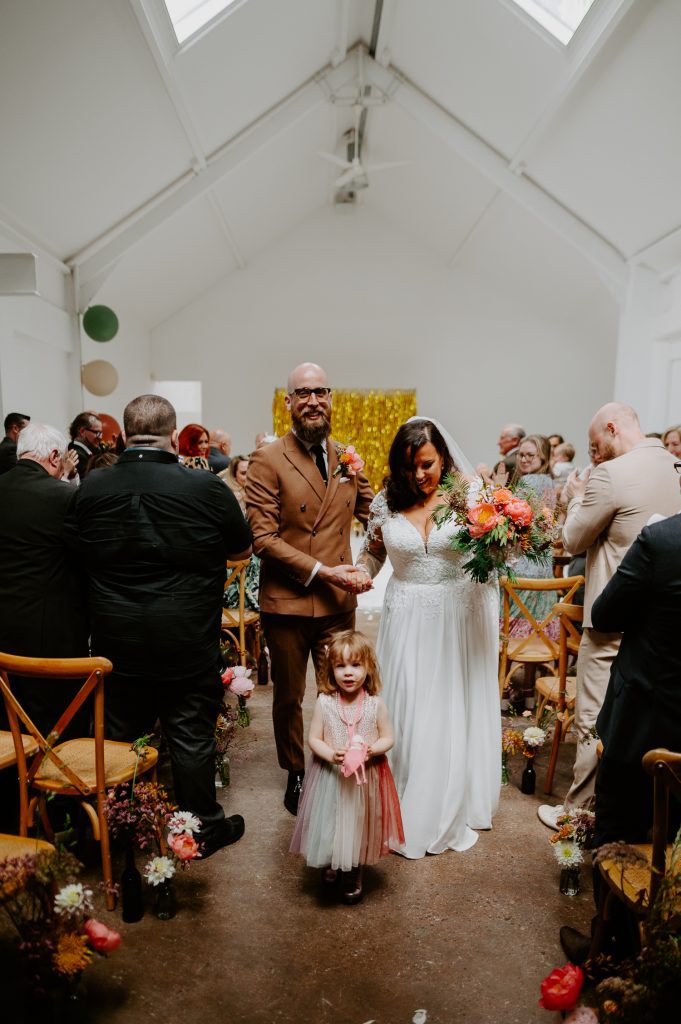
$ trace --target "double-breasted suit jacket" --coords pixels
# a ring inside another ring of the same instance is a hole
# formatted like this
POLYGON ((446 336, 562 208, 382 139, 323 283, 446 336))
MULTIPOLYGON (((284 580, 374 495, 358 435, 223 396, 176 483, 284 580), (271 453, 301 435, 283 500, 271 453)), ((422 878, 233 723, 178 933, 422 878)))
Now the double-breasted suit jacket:
POLYGON ((356 607, 355 596, 316 578, 305 586, 318 562, 327 566, 352 565, 350 542, 353 516, 366 523, 373 494, 365 475, 347 476, 335 472, 339 463, 335 441, 327 440, 328 483, 324 483, 313 457, 290 430, 284 437, 255 451, 250 459, 246 490, 247 512, 253 535, 253 549, 261 557, 260 608, 265 613, 314 617, 328 616, 350 611, 356 607))

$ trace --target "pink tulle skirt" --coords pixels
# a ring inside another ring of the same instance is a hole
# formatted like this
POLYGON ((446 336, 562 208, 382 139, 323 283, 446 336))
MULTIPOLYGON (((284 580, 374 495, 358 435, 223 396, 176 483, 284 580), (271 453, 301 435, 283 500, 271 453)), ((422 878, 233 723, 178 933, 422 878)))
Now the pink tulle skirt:
POLYGON ((309 867, 327 867, 347 871, 361 864, 373 864, 405 843, 398 796, 387 760, 384 755, 371 759, 365 766, 367 781, 358 786, 354 776, 345 779, 338 765, 334 765, 313 756, 307 768, 290 851, 304 856, 309 867))

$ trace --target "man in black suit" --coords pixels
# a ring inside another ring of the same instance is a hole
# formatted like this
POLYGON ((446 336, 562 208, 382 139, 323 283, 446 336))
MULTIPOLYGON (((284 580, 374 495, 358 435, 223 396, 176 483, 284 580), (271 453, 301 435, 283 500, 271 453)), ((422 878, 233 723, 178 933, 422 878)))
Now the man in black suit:
POLYGON ((79 479, 83 479, 91 456, 98 451, 102 443, 103 425, 96 413, 88 411, 78 414, 68 429, 72 440, 69 444, 69 450, 76 454, 78 460, 76 469, 79 479))
POLYGON ((245 826, 239 815, 226 819, 215 795, 215 717, 223 690, 220 675, 219 635, 226 560, 250 557, 250 532, 232 492, 212 474, 186 468, 178 464, 175 410, 167 400, 155 395, 143 395, 129 403, 123 414, 126 449, 115 466, 90 473, 80 486, 74 512, 79 544, 88 574, 93 653, 110 658, 115 668, 106 685, 107 732, 111 739, 132 740, 152 730, 159 718, 169 748, 177 803, 201 818, 204 857, 241 837, 245 826))
POLYGON ((30 422, 30 416, 15 412, 7 414, 4 420, 5 437, 0 442, 0 474, 6 473, 16 465, 17 459, 17 440, 19 432, 30 422))
MULTIPOLYGON (((604 747, 596 778, 594 847, 617 841, 644 843, 653 821, 653 780, 642 768, 641 759, 647 751, 659 747, 681 752, 681 653, 677 634, 681 617, 681 513, 644 528, 591 609, 594 628, 605 633, 623 632, 622 641, 612 667, 606 696, 597 720, 597 731, 604 747)), ((612 920, 617 956, 635 952, 637 929, 622 911, 612 920)), ((564 951, 576 963, 586 956, 590 940, 567 926, 560 930, 564 951)), ((675 835, 681 817, 677 803, 670 801, 670 835, 675 835)), ((594 875, 596 896, 600 881, 597 871, 594 875)), ((674 464, 681 474, 681 461, 674 464)))
MULTIPOLYGON (((65 523, 76 494, 75 488, 62 481, 68 440, 52 426, 34 423, 24 427, 18 438, 18 461, 15 467, 0 478, 0 649, 11 654, 35 657, 82 657, 88 655, 88 628, 83 578, 78 571, 68 543, 65 523)), ((50 730, 69 699, 64 689, 24 680, 15 681, 18 696, 41 731, 50 730)), ((88 721, 73 722, 70 731, 77 736, 80 725, 87 733, 88 721)))

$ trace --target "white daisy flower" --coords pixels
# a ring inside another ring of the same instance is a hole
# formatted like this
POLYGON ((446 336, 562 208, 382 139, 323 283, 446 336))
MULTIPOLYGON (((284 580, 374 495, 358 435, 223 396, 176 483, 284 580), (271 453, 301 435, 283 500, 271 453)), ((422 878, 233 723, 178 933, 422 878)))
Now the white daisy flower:
POLYGON ((187 832, 194 834, 201 830, 201 822, 199 818, 190 812, 180 810, 173 814, 168 823, 168 828, 171 833, 176 834, 187 832))
POLYGON ((145 867, 144 872, 148 882, 153 886, 157 886, 173 877, 176 869, 172 861, 169 857, 158 856, 151 859, 145 867))
POLYGON ((525 745, 529 747, 538 747, 542 746, 546 738, 546 734, 544 730, 536 726, 534 727, 528 727, 525 731, 524 729, 523 737, 525 745))
POLYGON ((92 909, 92 891, 80 883, 73 883, 65 886, 56 894, 54 908, 57 914, 69 915, 90 912, 92 909))
POLYGON ((561 867, 575 867, 581 864, 584 858, 580 846, 573 840, 566 839, 553 844, 553 851, 557 861, 561 867))

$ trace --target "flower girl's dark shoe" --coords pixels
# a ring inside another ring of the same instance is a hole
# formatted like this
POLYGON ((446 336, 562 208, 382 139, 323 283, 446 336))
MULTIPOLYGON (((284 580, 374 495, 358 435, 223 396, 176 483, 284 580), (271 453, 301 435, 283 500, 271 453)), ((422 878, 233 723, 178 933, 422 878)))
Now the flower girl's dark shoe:
POLYGON ((362 888, 362 867, 360 866, 352 871, 345 874, 344 878, 342 898, 343 903, 349 905, 353 905, 357 904, 361 901, 363 893, 362 888))

